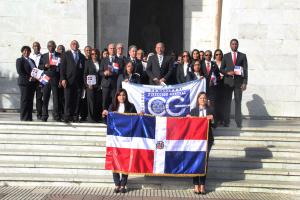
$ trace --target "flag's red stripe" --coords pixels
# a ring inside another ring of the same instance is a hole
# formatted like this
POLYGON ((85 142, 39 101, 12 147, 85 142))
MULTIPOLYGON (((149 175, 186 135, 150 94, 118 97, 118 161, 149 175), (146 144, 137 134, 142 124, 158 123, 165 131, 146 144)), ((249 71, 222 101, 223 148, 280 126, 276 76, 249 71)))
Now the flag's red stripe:
POLYGON ((107 147, 106 150, 106 158, 105 169, 110 170, 114 170, 132 173, 153 173, 154 150, 133 149, 123 148, 107 147))
POLYGON ((206 140, 207 138, 208 121, 207 118, 167 118, 167 130, 166 139, 169 140, 206 140))

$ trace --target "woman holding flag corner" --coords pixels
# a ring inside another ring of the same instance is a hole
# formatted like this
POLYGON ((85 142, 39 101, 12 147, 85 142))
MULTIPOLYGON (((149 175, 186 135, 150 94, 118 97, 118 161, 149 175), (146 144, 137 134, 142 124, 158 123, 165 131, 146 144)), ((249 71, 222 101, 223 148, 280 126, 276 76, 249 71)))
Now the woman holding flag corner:
MULTIPOLYGON (((207 96, 205 92, 200 92, 197 97, 197 100, 196 107, 192 109, 190 115, 187 115, 187 117, 195 116, 196 117, 208 117, 206 118, 210 121, 209 125, 208 140, 207 146, 208 144, 207 152, 207 156, 206 171, 207 173, 207 166, 209 155, 209 153, 213 144, 214 140, 212 129, 215 126, 214 121, 214 117, 213 110, 209 107, 207 105, 207 96)), ((193 177, 194 191, 195 194, 206 194, 205 187, 206 175, 204 176, 199 176, 193 177)))
MULTIPOLYGON (((108 110, 103 110, 102 114, 103 118, 108 116, 108 112, 128 113, 137 113, 136 109, 134 105, 128 101, 128 97, 127 93, 125 89, 121 89, 117 91, 114 100, 113 98, 113 103, 109 106, 108 110)), ((113 178, 115 185, 115 187, 114 192, 117 193, 122 192, 120 193, 125 193, 127 192, 126 187, 128 176, 128 174, 123 174, 117 173, 114 172, 113 174, 113 178)))

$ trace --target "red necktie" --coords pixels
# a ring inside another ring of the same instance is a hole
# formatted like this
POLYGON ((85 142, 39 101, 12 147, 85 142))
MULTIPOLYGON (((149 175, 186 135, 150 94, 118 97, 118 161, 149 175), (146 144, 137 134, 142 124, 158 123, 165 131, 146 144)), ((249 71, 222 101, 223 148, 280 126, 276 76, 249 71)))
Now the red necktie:
POLYGON ((52 65, 52 53, 49 53, 49 64, 52 65))
POLYGON ((210 65, 208 61, 206 66, 207 74, 211 73, 210 72, 210 65))
POLYGON ((233 55, 233 64, 236 65, 236 61, 237 57, 236 56, 236 52, 234 52, 233 55))

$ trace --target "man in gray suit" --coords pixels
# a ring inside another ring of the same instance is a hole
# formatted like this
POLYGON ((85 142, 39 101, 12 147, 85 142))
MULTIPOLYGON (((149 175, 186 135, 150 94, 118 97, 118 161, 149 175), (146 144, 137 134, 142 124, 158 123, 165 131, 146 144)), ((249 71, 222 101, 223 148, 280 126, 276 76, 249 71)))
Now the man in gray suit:
POLYGON ((224 122, 225 122, 224 126, 228 128, 230 121, 230 116, 231 104, 232 94, 234 91, 235 109, 235 120, 238 128, 242 128, 242 118, 241 109, 242 93, 246 90, 248 75, 248 67, 246 54, 237 51, 239 43, 237 39, 232 39, 230 42, 231 52, 224 55, 221 66, 221 71, 224 75, 224 85, 225 89, 224 94, 225 92, 224 103, 224 122))

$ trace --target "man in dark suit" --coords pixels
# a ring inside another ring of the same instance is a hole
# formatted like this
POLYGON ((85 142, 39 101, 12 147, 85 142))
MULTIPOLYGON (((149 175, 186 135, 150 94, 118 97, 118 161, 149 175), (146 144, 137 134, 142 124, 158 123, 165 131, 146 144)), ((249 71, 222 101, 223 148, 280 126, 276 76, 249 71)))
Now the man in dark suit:
POLYGON ((75 122, 79 121, 80 100, 82 96, 82 90, 84 82, 84 78, 83 76, 85 59, 84 55, 80 53, 78 49, 79 45, 77 41, 73 40, 70 45, 71 50, 65 52, 62 58, 60 74, 61 83, 64 88, 65 102, 65 113, 64 111, 65 122, 68 122, 72 120, 75 122))
MULTIPOLYGON (((36 82, 35 90, 36 96, 36 110, 37 118, 38 120, 42 120, 42 107, 43 103, 42 96, 42 86, 37 80, 36 82)), ((39 42, 35 41, 32 45, 33 53, 30 54, 30 58, 34 60, 36 68, 37 67, 38 67, 41 60, 42 55, 40 51, 41 47, 39 42)))
POLYGON ((201 70, 203 74, 203 75, 206 79, 206 90, 208 101, 209 106, 211 106, 214 110, 215 106, 214 103, 216 99, 217 85, 217 80, 219 79, 220 75, 219 69, 216 63, 211 60, 212 56, 212 51, 208 50, 206 50, 204 55, 204 59, 201 63, 201 70))
POLYGON ((149 77, 149 83, 152 85, 162 85, 169 84, 171 80, 171 78, 173 67, 173 62, 170 56, 168 56, 164 55, 165 48, 164 44, 160 42, 156 44, 155 51, 156 51, 156 55, 151 56, 148 61, 146 70, 147 74, 149 77))
POLYGON ((103 109, 108 109, 108 107, 112 101, 112 99, 114 96, 116 92, 117 84, 117 80, 118 76, 124 72, 123 60, 118 58, 116 55, 116 49, 115 44, 112 43, 108 45, 108 50, 109 56, 101 60, 100 69, 100 73, 102 78, 101 82, 102 92, 102 105, 103 109))
POLYGON ((141 79, 143 78, 143 66, 141 60, 138 60, 136 56, 137 54, 137 47, 135 45, 131 45, 130 47, 129 45, 129 56, 126 61, 127 64, 130 60, 133 64, 134 69, 134 73, 136 73, 140 75, 141 79))
POLYGON ((224 74, 224 85, 225 89, 224 100, 224 115, 225 113, 224 120, 225 126, 228 127, 230 122, 230 115, 231 105, 232 93, 234 90, 235 110, 235 120, 238 128, 242 127, 241 105, 242 97, 242 93, 246 90, 248 75, 248 67, 246 54, 237 51, 239 43, 237 39, 232 39, 230 42, 231 52, 224 55, 221 66, 221 73, 224 74))
POLYGON ((54 41, 50 41, 47 43, 47 47, 49 52, 42 55, 41 60, 39 65, 39 69, 43 70, 46 75, 50 77, 50 79, 49 83, 44 86, 43 89, 43 96, 42 117, 42 121, 46 122, 49 116, 48 113, 48 108, 51 92, 52 90, 53 102, 53 116, 54 120, 59 121, 61 120, 59 116, 58 107, 58 93, 59 75, 60 57, 59 53, 55 51, 56 47, 56 45, 54 41))

